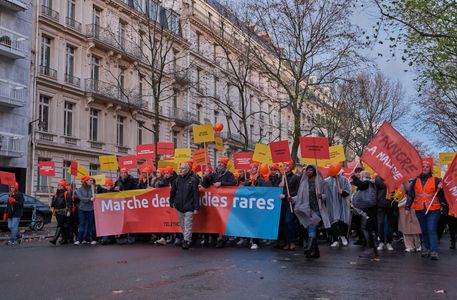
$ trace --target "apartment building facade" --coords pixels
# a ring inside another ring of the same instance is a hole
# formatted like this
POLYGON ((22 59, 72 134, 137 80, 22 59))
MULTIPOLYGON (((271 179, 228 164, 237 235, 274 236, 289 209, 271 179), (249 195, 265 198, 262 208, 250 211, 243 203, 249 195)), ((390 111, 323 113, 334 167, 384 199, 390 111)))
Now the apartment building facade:
MULTIPOLYGON (((225 127, 221 135, 224 141, 224 151, 216 152, 213 145, 209 146, 212 163, 221 155, 230 155, 243 148, 243 139, 236 124, 242 120, 228 118, 230 112, 215 104, 214 98, 224 97, 234 105, 239 105, 239 95, 228 79, 230 71, 216 58, 224 55, 211 33, 213 20, 222 17, 212 1, 172 0, 159 2, 151 0, 65 0, 59 1, 41 0, 34 2, 35 21, 33 50, 35 54, 32 64, 35 68, 36 89, 33 95, 32 119, 40 120, 33 124, 29 183, 30 193, 45 198, 52 189, 48 185, 47 178, 40 177, 36 165, 43 160, 53 160, 56 165, 56 175, 50 186, 55 186, 59 178, 71 179, 67 171, 70 161, 76 161, 94 174, 99 173, 98 155, 114 154, 121 156, 135 153, 136 144, 156 142, 150 130, 154 128, 156 112, 160 120, 160 141, 174 142, 175 147, 198 147, 193 145, 191 125, 222 122, 225 127), (156 100, 154 91, 156 77, 151 76, 152 72, 161 72, 160 100, 156 100), (153 49, 166 48, 163 61, 155 59, 153 49), (163 30, 150 32, 158 26, 163 30)), ((245 96, 250 112, 263 111, 248 119, 249 137, 249 148, 253 148, 255 144, 290 138, 294 119, 290 111, 277 109, 277 99, 284 96, 273 83, 254 70, 251 75, 245 96)))
POLYGON ((30 1, 20 0, 0 0, 0 7, 0 171, 14 172, 18 182, 20 182, 20 189, 24 190, 25 186, 27 162, 29 111, 30 104, 29 89, 31 79, 30 70, 32 25, 31 21, 32 11, 30 1))

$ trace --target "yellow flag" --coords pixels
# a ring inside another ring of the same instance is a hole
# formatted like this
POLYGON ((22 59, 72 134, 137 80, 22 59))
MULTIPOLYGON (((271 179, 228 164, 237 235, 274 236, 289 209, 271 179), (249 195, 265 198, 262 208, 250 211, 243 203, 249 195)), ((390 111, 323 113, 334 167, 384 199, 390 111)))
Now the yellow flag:
MULTIPOLYGON (((89 174, 89 170, 86 168, 78 164, 77 173, 78 173, 77 178, 78 179, 80 179, 84 176, 88 176, 89 174)), ((71 167, 68 167, 67 172, 69 174, 71 174, 71 167)))
POLYGON ((273 163, 270 149, 269 145, 263 144, 256 144, 253 156, 252 161, 263 163, 270 165, 273 163))
POLYGON ((228 172, 229 171, 233 173, 235 170, 234 164, 232 160, 229 160, 228 164, 227 165, 228 172))
POLYGON ((193 129, 194 143, 197 144, 208 142, 214 142, 215 140, 215 134, 214 129, 212 124, 206 124, 202 125, 193 125, 192 127, 193 129))
POLYGON ((313 158, 302 158, 301 160, 302 164, 309 165, 316 165, 319 167, 325 167, 330 164, 330 160, 328 159, 317 159, 317 160, 313 158))
POLYGON ((116 171, 118 168, 118 164, 117 157, 114 155, 106 155, 102 156, 99 156, 100 168, 100 170, 107 171, 116 171))
POLYGON ((191 154, 192 150, 189 148, 176 148, 174 154, 174 161, 177 163, 179 163, 187 161, 191 159, 191 154))
POLYGON ((345 152, 343 146, 343 145, 339 144, 341 145, 337 145, 329 147, 329 149, 330 163, 341 162, 345 161, 346 159, 345 152))
POLYGON ((215 140, 215 147, 217 151, 223 151, 224 149, 223 142, 222 138, 218 137, 216 137, 215 140))
POLYGON ((91 177, 95 180, 96 184, 100 185, 104 185, 106 179, 106 175, 104 174, 100 174, 96 175, 92 175, 91 177))
POLYGON ((457 152, 450 152, 448 153, 439 153, 439 157, 440 165, 442 166, 446 165, 450 165, 451 164, 454 157, 457 153, 457 152))

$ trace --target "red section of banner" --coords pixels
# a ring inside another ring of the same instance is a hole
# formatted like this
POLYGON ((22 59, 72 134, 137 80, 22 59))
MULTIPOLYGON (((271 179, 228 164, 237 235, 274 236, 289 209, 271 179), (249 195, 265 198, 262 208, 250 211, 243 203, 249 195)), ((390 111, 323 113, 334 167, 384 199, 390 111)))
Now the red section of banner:
POLYGON ((253 153, 251 152, 239 152, 234 154, 234 163, 235 169, 240 170, 248 170, 250 169, 250 165, 252 161, 253 153))
POLYGON ((39 175, 44 177, 45 176, 55 177, 55 163, 52 161, 40 161, 39 164, 39 175))
POLYGON ((137 159, 145 160, 150 159, 155 159, 155 144, 140 144, 142 145, 137 145, 136 149, 137 153, 137 159))
POLYGON ((325 159, 330 159, 328 138, 324 137, 300 137, 300 144, 301 156, 302 158, 325 159))
POLYGON ((138 167, 141 173, 142 171, 143 173, 143 169, 147 167, 149 167, 153 173, 155 170, 155 168, 153 163, 152 160, 147 160, 142 164, 138 166, 138 167))
POLYGON ((445 175, 442 182, 444 194, 449 206, 449 215, 457 217, 457 154, 453 160, 451 164, 449 165, 448 170, 445 175))
POLYGON ((174 154, 174 144, 171 142, 158 142, 157 145, 157 154, 160 155, 169 155, 173 156, 174 154))
POLYGON ((12 184, 13 186, 16 181, 15 174, 13 173, 2 171, 0 171, 0 184, 11 186, 12 184))
MULTIPOLYGON (((106 196, 120 197, 122 193, 115 193, 98 195, 105 198, 95 198, 94 207, 96 222, 96 231, 98 236, 103 236, 127 233, 156 232, 181 232, 181 230, 176 210, 169 207, 169 203, 170 187, 164 188, 154 189, 135 196, 126 196, 122 198, 110 198, 106 196)), ((198 214, 194 215, 193 226, 193 231, 200 233, 213 233, 226 234, 226 224, 233 204, 232 199, 238 187, 226 187, 222 189, 210 188, 205 191, 201 200, 201 207, 198 214)), ((128 195, 129 192, 123 193, 128 195)))
POLYGON ((387 122, 385 121, 380 128, 362 155, 361 160, 365 162, 383 179, 385 184, 389 191, 393 191, 403 183, 410 179, 420 175, 422 168, 422 159, 414 147, 399 133, 387 122))
POLYGON ((138 168, 137 167, 137 158, 135 155, 132 155, 128 156, 118 157, 119 164, 119 168, 134 169, 138 168))
POLYGON ((70 174, 73 176, 78 176, 78 163, 74 161, 71 161, 70 166, 70 174))
POLYGON ((289 141, 286 140, 282 141, 274 142, 270 143, 270 149, 273 163, 277 163, 288 162, 292 160, 289 147, 289 141))

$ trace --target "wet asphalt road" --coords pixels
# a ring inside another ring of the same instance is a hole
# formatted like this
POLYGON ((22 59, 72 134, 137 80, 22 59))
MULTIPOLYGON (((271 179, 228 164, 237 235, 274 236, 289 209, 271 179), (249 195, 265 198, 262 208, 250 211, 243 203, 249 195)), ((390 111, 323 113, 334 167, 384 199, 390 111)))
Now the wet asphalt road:
POLYGON ((307 260, 301 251, 287 252, 267 247, 256 250, 232 247, 223 249, 205 248, 191 248, 188 252, 172 246, 157 246, 148 244, 96 246, 52 246, 46 241, 24 243, 18 246, 0 246, 0 299, 229 299, 457 299, 457 252, 449 250, 447 240, 442 243, 441 259, 436 262, 421 258, 419 254, 406 254, 399 250, 392 253, 383 252, 379 261, 359 259, 360 248, 356 246, 332 250, 326 245, 320 245, 321 258, 317 260, 307 260))

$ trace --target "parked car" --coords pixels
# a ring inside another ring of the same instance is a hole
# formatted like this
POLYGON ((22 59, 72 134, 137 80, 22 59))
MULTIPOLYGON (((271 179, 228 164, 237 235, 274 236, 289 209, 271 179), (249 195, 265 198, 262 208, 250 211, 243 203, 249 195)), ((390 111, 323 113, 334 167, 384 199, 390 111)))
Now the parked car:
MULTIPOLYGON (((24 194, 24 208, 23 215, 20 221, 20 227, 29 227, 33 230, 39 231, 43 229, 45 224, 49 224, 51 221, 52 213, 50 208, 48 204, 44 203, 33 197, 29 195, 24 194)), ((4 216, 3 215, 6 209, 6 205, 8 200, 8 193, 0 193, 0 216, 4 216)), ((1 217, 0 222, 0 228, 7 228, 7 222, 4 222, 1 217)))

